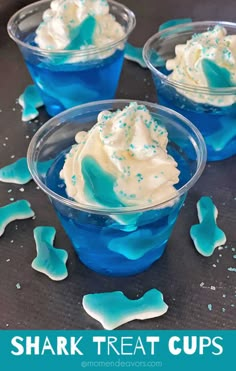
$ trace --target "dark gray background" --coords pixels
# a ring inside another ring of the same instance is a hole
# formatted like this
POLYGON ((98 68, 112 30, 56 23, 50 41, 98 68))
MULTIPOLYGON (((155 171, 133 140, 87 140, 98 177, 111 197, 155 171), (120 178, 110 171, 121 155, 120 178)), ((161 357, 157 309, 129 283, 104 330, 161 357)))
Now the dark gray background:
MULTIPOLYGON (((101 329, 100 324, 88 316, 81 307, 82 296, 86 293, 121 290, 130 298, 136 298, 143 295, 146 290, 155 287, 163 292, 165 300, 169 306, 168 312, 162 317, 145 321, 135 321, 124 325, 122 329, 236 329, 236 273, 228 271, 227 267, 235 267, 236 260, 232 258, 236 253, 232 249, 236 248, 236 226, 235 157, 224 161, 208 164, 202 177, 190 192, 163 257, 144 273, 130 278, 106 278, 90 271, 79 262, 67 237, 61 228, 53 210, 46 197, 33 182, 23 186, 24 192, 19 191, 22 186, 0 183, 0 207, 9 202, 9 198, 21 199, 25 198, 30 201, 36 213, 36 219, 10 223, 0 241, 0 329, 101 329), (211 258, 204 258, 196 252, 189 236, 189 230, 192 224, 197 223, 196 202, 203 195, 211 196, 219 211, 218 224, 227 233, 227 247, 220 251, 216 250, 211 258), (33 237, 33 228, 39 225, 54 225, 57 230, 55 246, 67 249, 69 256, 68 265, 69 275, 67 279, 61 282, 54 282, 31 268, 31 263, 35 256, 35 245, 33 237), (212 311, 208 311, 208 303, 213 305, 212 311), (18 282, 21 286, 20 291, 15 287, 18 282), (204 287, 199 286, 203 281, 204 287)), ((7 36, 6 25, 8 18, 18 9, 32 1, 0 0, 0 84, 0 168, 26 154, 27 147, 34 132, 48 117, 42 108, 39 121, 29 124, 21 122, 20 108, 16 103, 16 99, 30 81, 29 76, 17 47, 7 36)), ((137 26, 129 40, 134 44, 141 47, 148 37, 155 33, 161 23, 169 19, 181 17, 191 17, 195 20, 219 19, 224 20, 235 20, 235 0, 218 1, 162 0, 123 0, 137 15, 137 26)), ((131 62, 125 61, 117 97, 156 101, 150 73, 131 62)))

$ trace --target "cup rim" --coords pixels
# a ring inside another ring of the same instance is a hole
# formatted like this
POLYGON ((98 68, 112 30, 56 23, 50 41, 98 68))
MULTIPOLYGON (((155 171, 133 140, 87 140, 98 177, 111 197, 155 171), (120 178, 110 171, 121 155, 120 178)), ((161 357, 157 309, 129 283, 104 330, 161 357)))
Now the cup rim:
POLYGON ((118 2, 114 0, 106 0, 111 4, 121 7, 129 16, 129 26, 124 36, 115 41, 108 43, 101 47, 92 47, 86 50, 66 50, 62 49, 56 50, 51 50, 43 49, 39 47, 30 45, 26 42, 22 41, 16 36, 12 30, 12 26, 15 20, 19 14, 23 11, 29 11, 33 9, 39 5, 45 3, 50 3, 52 0, 41 0, 36 2, 35 2, 24 7, 20 9, 11 16, 7 24, 7 30, 8 34, 12 40, 16 42, 19 47, 23 47, 35 53, 49 57, 52 56, 65 56, 69 54, 75 56, 81 57, 101 53, 114 48, 118 45, 123 41, 126 40, 130 33, 132 32, 136 25, 136 19, 135 15, 132 10, 123 4, 118 2))
POLYGON ((236 23, 232 22, 224 21, 213 21, 209 20, 207 21, 203 21, 191 22, 177 25, 166 28, 163 30, 156 33, 149 38, 146 42, 143 48, 143 57, 146 64, 153 74, 156 75, 168 85, 173 87, 177 89, 185 90, 191 92, 196 92, 204 94, 213 95, 231 95, 236 93, 236 87, 214 88, 205 87, 201 86, 193 86, 189 84, 179 82, 175 80, 169 80, 168 76, 159 71, 150 60, 149 55, 148 57, 148 52, 152 43, 155 39, 163 37, 166 34, 171 31, 174 35, 179 29, 194 26, 207 26, 207 25, 211 26, 221 25, 224 27, 234 27, 236 31, 236 23))
POLYGON ((170 202, 178 200, 180 196, 186 193, 197 181, 205 168, 207 153, 205 142, 200 132, 190 121, 180 114, 166 107, 154 103, 136 100, 122 99, 114 99, 108 100, 96 101, 77 106, 67 110, 55 116, 46 122, 34 135, 29 145, 27 153, 27 159, 28 167, 33 179, 40 188, 50 197, 74 209, 105 215, 110 214, 127 214, 150 210, 150 209, 167 207, 170 202), (97 206, 82 204, 59 195, 44 184, 44 182, 39 177, 36 165, 37 161, 35 157, 35 153, 38 143, 42 142, 44 137, 61 125, 66 122, 67 117, 75 117, 77 111, 78 113, 81 109, 89 111, 89 109, 95 105, 99 107, 105 104, 113 104, 117 103, 122 105, 126 105, 132 102, 136 102, 144 105, 151 109, 167 112, 169 115, 177 117, 196 137, 198 148, 196 148, 197 156, 197 168, 194 174, 189 181, 182 186, 177 192, 178 194, 158 204, 145 204, 142 206, 132 206, 112 208, 106 208, 101 206, 97 206))

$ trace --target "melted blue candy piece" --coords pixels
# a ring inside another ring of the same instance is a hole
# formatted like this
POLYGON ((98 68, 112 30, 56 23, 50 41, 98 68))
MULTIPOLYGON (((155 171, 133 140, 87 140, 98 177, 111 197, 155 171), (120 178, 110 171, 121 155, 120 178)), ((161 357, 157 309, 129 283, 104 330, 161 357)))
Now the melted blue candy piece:
POLYGON ((27 200, 20 200, 13 203, 4 206, 0 208, 0 236, 2 236, 4 232, 7 225, 11 222, 15 220, 19 220, 26 219, 33 217, 35 215, 33 210, 31 209, 30 204, 27 200))
POLYGON ((129 299, 120 291, 84 295, 82 304, 86 312, 92 317, 101 323, 104 328, 108 330, 111 330, 120 326, 125 323, 129 322, 136 319, 143 320, 160 316, 167 312, 168 307, 166 303, 164 302, 162 293, 156 289, 151 289, 144 294, 141 298, 134 300, 129 299))
POLYGON ((141 67, 146 68, 147 68, 146 64, 143 58, 142 51, 143 53, 143 48, 136 47, 128 43, 127 43, 125 47, 125 52, 124 57, 128 60, 133 61, 139 64, 141 67))
POLYGON ((228 143, 236 137, 236 130, 235 119, 228 117, 223 117, 219 119, 221 123, 221 128, 212 134, 204 138, 207 144, 207 145, 212 147, 215 151, 219 151, 223 150, 228 143))
POLYGON ((96 20, 93 16, 89 15, 78 27, 74 28, 71 29, 70 36, 70 42, 65 49, 66 50, 78 50, 84 45, 93 45, 93 39, 94 33, 96 26, 96 20))
POLYGON ((0 169, 0 181, 8 183, 25 184, 29 182, 32 178, 32 177, 29 171, 27 163, 27 159, 25 157, 19 159, 15 162, 0 169))
POLYGON ((176 26, 180 24, 192 23, 192 19, 190 18, 178 18, 180 19, 175 19, 169 20, 163 23, 159 26, 159 30, 157 31, 161 31, 166 29, 170 27, 176 26))
POLYGON ((198 217, 200 223, 191 227, 190 231, 190 235, 198 252, 204 256, 210 256, 214 253, 215 248, 225 243, 226 239, 225 233, 217 226, 216 221, 218 213, 216 206, 213 203, 210 197, 203 197, 197 202, 198 217))
POLYGON ((66 267, 66 262, 68 258, 68 253, 62 249, 58 249, 53 246, 53 242, 55 237, 56 231, 54 227, 47 227, 41 226, 34 229, 34 238, 36 243, 37 257, 33 260, 32 264, 32 268, 46 275, 51 279, 57 281, 65 279, 69 275, 66 267))
POLYGON ((44 105, 44 104, 37 88, 35 85, 29 85, 20 96, 18 100, 19 104, 23 107, 22 114, 22 121, 27 121, 31 120, 35 118, 39 115, 39 113, 37 109, 38 108, 44 105))
POLYGON ((87 198, 89 200, 93 203, 94 202, 98 203, 106 207, 114 208, 124 206, 119 199, 114 191, 114 188, 116 180, 114 176, 107 172, 103 170, 97 162, 90 156, 86 156, 82 161, 81 167, 85 185, 84 191, 87 198), (96 192, 93 191, 96 190, 96 192))
POLYGON ((150 250, 157 246, 157 239, 159 234, 155 237, 150 230, 146 229, 139 230, 128 234, 124 237, 117 238, 111 239, 108 245, 109 249, 124 256, 128 259, 132 260, 136 260, 142 257, 150 250))
POLYGON ((202 68, 208 83, 209 88, 220 88, 235 87, 235 85, 231 80, 231 75, 229 71, 224 67, 222 67, 218 65, 213 61, 208 59, 203 59, 202 62, 202 68))
MULTIPOLYGON (((120 200, 115 193, 114 188, 116 180, 114 176, 107 172, 103 170, 97 162, 91 156, 86 156, 82 161, 81 167, 85 185, 84 191, 87 198, 91 203, 97 203, 104 207, 113 208, 125 206, 120 200), (95 188, 96 192, 93 192, 95 188)), ((121 224, 130 224, 134 227, 140 214, 141 213, 133 213, 135 214, 118 215, 114 214, 110 216, 121 224)))
MULTIPOLYGON (((66 47, 64 50, 80 50, 80 48, 84 45, 93 45, 94 43, 93 38, 96 26, 96 20, 93 16, 89 16, 77 27, 71 27, 70 32, 70 42, 66 47)), ((70 59, 70 54, 66 55, 62 55, 62 56, 59 54, 54 58, 53 63, 56 64, 60 64, 67 63, 70 59)), ((67 108, 73 107, 72 106, 65 105, 63 102, 64 107, 67 108)), ((69 95, 67 94, 63 93, 65 94, 63 95, 69 95)), ((76 94, 76 92, 73 93, 76 94)))

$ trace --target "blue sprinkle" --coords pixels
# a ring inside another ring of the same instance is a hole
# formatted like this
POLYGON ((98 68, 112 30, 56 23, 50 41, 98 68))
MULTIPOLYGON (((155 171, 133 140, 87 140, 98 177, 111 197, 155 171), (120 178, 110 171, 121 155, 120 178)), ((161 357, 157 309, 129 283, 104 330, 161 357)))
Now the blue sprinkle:
POLYGON ((212 304, 208 304, 208 310, 211 311, 212 311, 212 304))

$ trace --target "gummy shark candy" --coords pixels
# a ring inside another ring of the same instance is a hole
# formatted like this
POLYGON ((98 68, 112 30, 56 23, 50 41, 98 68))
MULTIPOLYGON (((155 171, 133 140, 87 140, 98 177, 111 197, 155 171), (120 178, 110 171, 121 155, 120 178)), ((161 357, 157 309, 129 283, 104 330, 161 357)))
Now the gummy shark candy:
POLYGON ((28 168, 27 161, 28 160, 24 157, 19 159, 15 162, 4 167, 0 169, 0 181, 8 183, 23 184, 25 184, 29 182, 32 178, 28 168))
POLYGON ((44 104, 37 88, 35 85, 30 85, 25 88, 25 89, 23 93, 19 96, 18 101, 22 108, 23 108, 22 113, 22 121, 26 122, 35 118, 39 115, 37 108, 42 107, 44 104))
POLYGON ((36 244, 37 255, 32 264, 32 268, 39 272, 43 273, 53 280, 57 281, 65 279, 69 275, 66 267, 66 262, 68 258, 68 253, 62 249, 58 249, 53 246, 53 242, 56 234, 56 231, 54 227, 46 226, 39 226, 34 229, 34 237, 36 244))
POLYGON ((220 246, 226 242, 226 237, 224 232, 217 226, 216 221, 218 215, 218 211, 216 207, 210 197, 202 197, 197 204, 198 217, 200 223, 192 226, 190 230, 190 235, 198 252, 204 256, 211 256, 213 253, 216 247, 220 246))
MULTIPOLYGON (((143 48, 141 47, 136 47, 129 43, 127 43, 125 49, 125 59, 135 62, 141 66, 143 68, 147 68, 147 66, 144 60, 143 55, 143 48)), ((167 28, 181 24, 189 23, 192 22, 192 18, 182 18, 178 19, 168 20, 159 26, 159 31, 161 31, 167 28)), ((157 54, 157 59, 160 63, 161 58, 157 54)))
POLYGON ((129 322, 136 319, 143 320, 161 316, 168 310, 168 305, 164 302, 162 293, 155 288, 148 291, 140 298, 135 300, 131 300, 126 297, 123 292, 120 291, 90 294, 84 295, 82 303, 83 307, 88 314, 95 319, 100 322, 105 329, 111 330, 120 326, 125 323, 129 322))
POLYGON ((141 67, 146 68, 147 68, 146 64, 143 58, 142 51, 143 53, 143 48, 136 47, 132 45, 129 43, 127 43, 125 49, 125 59, 138 63, 141 67))
MULTIPOLYGON (((31 174, 28 168, 27 159, 24 157, 19 159, 15 162, 4 167, 0 169, 0 181, 7 183, 24 184, 28 183, 32 178, 31 174)), ((37 164, 37 169, 40 174, 40 176, 44 176, 47 172, 53 162, 53 160, 49 160, 45 161, 38 161, 37 164)))
POLYGON ((27 200, 19 200, 17 201, 9 204, 2 207, 0 207, 0 236, 2 236, 4 232, 7 225, 11 222, 15 220, 18 220, 27 219, 34 216, 35 215, 33 210, 31 209, 30 204, 27 200))

